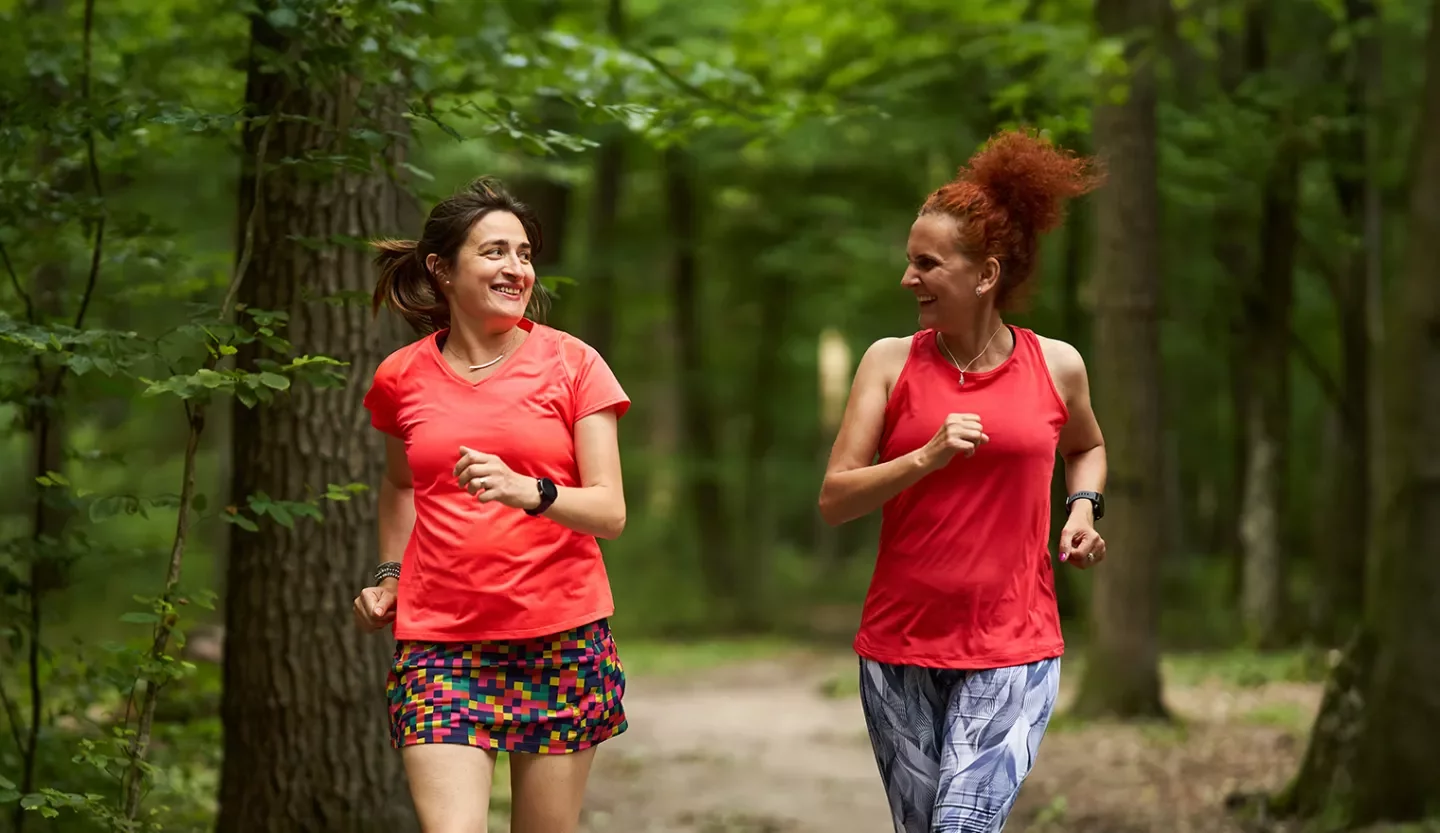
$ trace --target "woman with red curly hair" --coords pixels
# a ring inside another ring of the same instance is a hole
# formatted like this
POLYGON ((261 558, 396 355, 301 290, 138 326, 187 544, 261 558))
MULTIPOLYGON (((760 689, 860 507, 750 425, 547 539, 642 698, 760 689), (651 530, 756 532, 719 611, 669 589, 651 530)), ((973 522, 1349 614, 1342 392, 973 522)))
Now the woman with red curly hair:
POLYGON ((1061 224, 1064 201, 1093 189, 1100 182, 1090 163, 1027 132, 1005 132, 991 139, 950 182, 928 196, 911 228, 902 285, 918 302, 918 333, 876 341, 861 359, 818 500, 825 521, 836 525, 882 509, 878 558, 853 647, 859 656, 862 706, 897 833, 1000 830, 1032 765, 1055 703, 1063 648, 1048 538, 1053 460, 1058 449, 1066 465, 1068 519, 1059 542, 1059 560, 1083 570, 1104 560, 1105 544, 1093 525, 1105 511, 1102 496, 1107 467, 1101 431, 1092 411, 1084 362, 1075 347, 1003 321, 1036 269, 1039 236, 1061 224))

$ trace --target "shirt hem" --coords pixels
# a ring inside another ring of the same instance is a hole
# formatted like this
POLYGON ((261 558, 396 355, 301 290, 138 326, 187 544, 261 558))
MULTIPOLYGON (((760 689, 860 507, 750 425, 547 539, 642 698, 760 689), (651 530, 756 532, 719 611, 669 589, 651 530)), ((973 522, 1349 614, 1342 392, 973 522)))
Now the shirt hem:
POLYGON ((860 658, 891 665, 906 665, 949 670, 979 670, 1024 665, 1064 655, 1064 642, 1050 643, 1022 652, 976 656, 954 655, 943 656, 874 650, 857 639, 852 648, 860 658))
POLYGON ((611 408, 617 408, 617 419, 623 416, 628 410, 630 402, 628 397, 621 396, 608 401, 604 401, 585 409, 577 411, 575 418, 576 422, 587 417, 604 411, 611 408))
POLYGON ((614 612, 613 606, 606 606, 595 612, 568 618, 552 624, 520 629, 473 631, 458 632, 454 631, 395 628, 394 638, 399 641, 438 642, 478 642, 526 639, 557 634, 612 616, 614 612))

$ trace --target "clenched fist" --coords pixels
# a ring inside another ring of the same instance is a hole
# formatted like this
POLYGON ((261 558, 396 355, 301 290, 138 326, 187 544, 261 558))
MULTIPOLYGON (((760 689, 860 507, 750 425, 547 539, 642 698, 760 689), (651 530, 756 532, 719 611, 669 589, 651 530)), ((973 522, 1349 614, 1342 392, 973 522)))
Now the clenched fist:
POLYGON ((366 631, 376 631, 393 622, 396 616, 397 582, 393 579, 388 579, 380 585, 364 588, 353 604, 353 611, 357 626, 366 631))
POLYGON ((516 474, 499 456, 461 446, 461 455, 453 470, 459 486, 475 496, 480 503, 498 502, 507 506, 526 510, 536 508, 540 502, 536 479, 516 474))
POLYGON ((980 417, 975 414, 949 414, 934 436, 920 451, 922 466, 928 471, 934 471, 944 467, 958 452, 968 458, 974 455, 978 447, 989 441, 988 437, 983 431, 980 417))

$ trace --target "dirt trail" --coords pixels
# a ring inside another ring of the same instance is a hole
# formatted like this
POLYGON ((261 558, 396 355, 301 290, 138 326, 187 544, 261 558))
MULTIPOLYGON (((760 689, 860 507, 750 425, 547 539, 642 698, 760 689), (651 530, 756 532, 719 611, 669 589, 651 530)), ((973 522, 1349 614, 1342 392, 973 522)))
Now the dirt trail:
MULTIPOLYGON (((587 797, 584 833, 887 833, 892 829, 854 691, 855 661, 851 657, 807 654, 720 667, 682 680, 631 675, 626 700, 632 729, 601 748, 587 797)), ((1142 727, 1070 723, 1060 716, 1049 732, 1006 831, 1054 831, 1204 833, 1242 830, 1223 812, 1224 797, 1231 792, 1279 788, 1291 774, 1303 749, 1304 729, 1318 704, 1319 686, 1275 682, 1243 690, 1208 684, 1167 690, 1167 704, 1184 719, 1178 727, 1142 727)), ((1075 682, 1073 673, 1062 685, 1062 713, 1075 682)))

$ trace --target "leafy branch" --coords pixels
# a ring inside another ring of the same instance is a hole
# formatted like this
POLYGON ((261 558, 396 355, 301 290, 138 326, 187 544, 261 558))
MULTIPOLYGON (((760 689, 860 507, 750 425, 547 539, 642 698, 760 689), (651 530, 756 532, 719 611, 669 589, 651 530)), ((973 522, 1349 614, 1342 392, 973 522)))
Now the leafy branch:
MULTIPOLYGON (((150 663, 163 665, 168 658, 168 648, 176 620, 170 612, 173 607, 190 530, 191 507, 195 500, 196 464, 200 442, 205 426, 208 397, 182 397, 187 418, 188 433, 183 460, 182 477, 177 523, 162 593, 156 605, 161 615, 155 626, 149 657, 150 663)), ((134 738, 127 752, 128 766, 123 777, 122 792, 122 816, 132 822, 139 813, 146 772, 146 762, 160 688, 159 680, 152 679, 146 687, 134 738)), ((245 223, 243 246, 221 307, 219 321, 228 319, 253 254, 256 220, 262 200, 266 155, 275 120, 273 114, 265 123, 256 152, 256 172, 251 209, 245 223)), ((223 346, 210 351, 202 371, 212 372, 221 357, 229 352, 223 346)))

